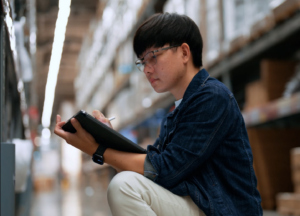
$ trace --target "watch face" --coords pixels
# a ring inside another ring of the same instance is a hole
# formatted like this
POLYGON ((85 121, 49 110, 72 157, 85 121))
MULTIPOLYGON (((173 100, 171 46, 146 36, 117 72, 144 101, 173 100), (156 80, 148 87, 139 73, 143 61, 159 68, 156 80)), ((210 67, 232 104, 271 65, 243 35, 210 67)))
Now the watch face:
POLYGON ((94 154, 92 159, 93 159, 94 162, 99 164, 102 165, 103 165, 104 160, 103 162, 103 156, 96 154, 94 154))

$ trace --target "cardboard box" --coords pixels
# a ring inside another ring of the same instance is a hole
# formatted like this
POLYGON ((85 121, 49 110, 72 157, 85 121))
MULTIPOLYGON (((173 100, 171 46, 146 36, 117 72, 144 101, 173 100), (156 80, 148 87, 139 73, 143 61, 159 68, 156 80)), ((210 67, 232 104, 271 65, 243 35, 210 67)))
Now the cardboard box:
POLYGON ((282 192, 294 192, 291 176, 290 161, 290 150, 298 146, 299 144, 299 139, 300 129, 273 129, 251 128, 247 129, 252 150, 256 176, 258 181, 258 186, 262 199, 262 205, 264 209, 274 209, 276 204, 275 199, 276 194, 282 192))
POLYGON ((266 104, 271 101, 282 97, 286 84, 294 74, 297 65, 295 61, 272 60, 266 59, 261 61, 261 69, 260 73, 261 75, 261 79, 257 81, 250 83, 246 86, 245 93, 245 109, 246 111, 266 104))
POLYGON ((300 6, 300 0, 284 0, 283 3, 273 9, 273 12, 276 23, 277 22, 283 21, 285 19, 289 17, 293 14, 298 10, 299 10, 300 6))
POLYGON ((292 180, 295 185, 298 184, 300 184, 300 169, 292 169, 292 180))
POLYGON ((299 216, 300 214, 300 196, 299 194, 291 193, 281 193, 276 196, 277 208, 278 213, 282 214, 283 215, 290 215, 299 216))
POLYGON ((267 16, 260 20, 259 20, 252 24, 250 32, 250 36, 251 40, 254 40, 260 37, 261 36, 265 33, 271 30, 275 25, 275 21, 274 16, 270 15, 267 15, 267 16))
POLYGON ((295 193, 300 194, 300 183, 296 183, 298 184, 294 184, 294 191, 295 193))
POLYGON ((261 61, 261 72, 260 70, 262 84, 266 90, 267 96, 269 101, 271 101, 279 98, 282 97, 283 93, 284 92, 286 83, 288 82, 295 72, 296 66, 296 61, 270 59, 266 59, 261 61))
POLYGON ((250 40, 250 37, 243 35, 241 35, 233 39, 230 43, 230 47, 229 54, 231 54, 237 51, 241 48, 248 44, 250 40))
POLYGON ((54 184, 54 179, 49 177, 39 177, 35 178, 33 182, 34 188, 34 190, 38 192, 43 191, 49 191, 53 190, 54 184))
POLYGON ((256 107, 262 106, 266 104, 269 101, 268 98, 266 90, 263 85, 262 81, 259 80, 251 83, 250 83, 246 86, 245 93, 245 105, 244 110, 246 111, 256 107))
POLYGON ((277 212, 283 215, 289 215, 294 214, 296 206, 296 199, 295 194, 291 193, 280 193, 276 196, 277 212))
POLYGON ((295 148, 291 150, 291 168, 294 169, 300 169, 300 147, 296 148, 295 148))

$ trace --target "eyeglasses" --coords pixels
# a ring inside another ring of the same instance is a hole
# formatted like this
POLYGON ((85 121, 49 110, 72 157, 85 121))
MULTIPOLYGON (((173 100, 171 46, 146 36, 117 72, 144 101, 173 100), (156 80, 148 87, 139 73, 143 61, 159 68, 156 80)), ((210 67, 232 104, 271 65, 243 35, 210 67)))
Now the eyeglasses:
POLYGON ((144 72, 145 65, 152 66, 153 66, 157 63, 157 59, 155 53, 159 52, 160 51, 167 50, 176 47, 181 46, 179 45, 175 45, 171 46, 163 48, 146 53, 144 57, 140 59, 136 60, 135 65, 136 63, 137 68, 142 72, 144 72))

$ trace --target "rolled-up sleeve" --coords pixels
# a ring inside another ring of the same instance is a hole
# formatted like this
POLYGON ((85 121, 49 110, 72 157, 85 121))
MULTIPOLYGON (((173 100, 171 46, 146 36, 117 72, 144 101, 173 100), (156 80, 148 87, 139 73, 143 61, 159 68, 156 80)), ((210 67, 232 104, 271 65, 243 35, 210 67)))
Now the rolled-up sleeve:
POLYGON ((155 180, 158 175, 157 171, 155 169, 150 161, 148 157, 148 154, 145 159, 144 166, 144 176, 149 179, 153 181, 155 181, 155 180))
POLYGON ((185 107, 180 117, 180 121, 176 122, 175 130, 173 132, 171 136, 170 141, 164 151, 161 152, 156 148, 152 146, 148 146, 148 151, 144 166, 145 170, 145 176, 162 186, 168 189, 174 187, 188 176, 200 166, 204 162, 211 157, 214 151, 224 139, 230 129, 230 122, 227 120, 231 117, 227 114, 231 112, 232 100, 232 96, 228 95, 224 90, 217 86, 215 87, 206 87, 200 92, 191 96, 189 99, 190 103, 185 107))

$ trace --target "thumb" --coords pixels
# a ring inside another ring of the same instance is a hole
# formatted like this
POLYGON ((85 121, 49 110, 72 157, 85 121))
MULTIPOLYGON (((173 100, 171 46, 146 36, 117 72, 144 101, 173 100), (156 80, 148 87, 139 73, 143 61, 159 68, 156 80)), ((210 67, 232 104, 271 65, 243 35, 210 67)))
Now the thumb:
POLYGON ((78 120, 74 118, 72 118, 71 121, 71 123, 76 130, 77 132, 82 130, 82 127, 78 120))

